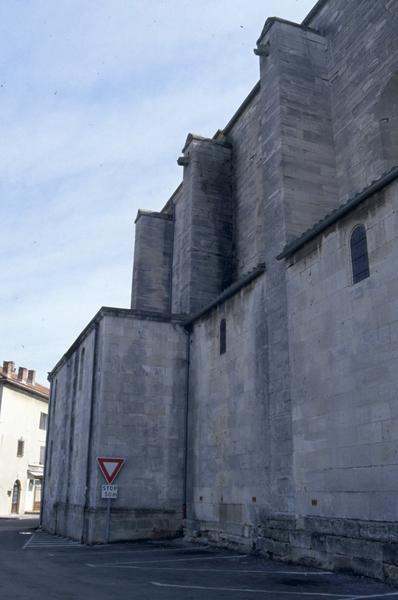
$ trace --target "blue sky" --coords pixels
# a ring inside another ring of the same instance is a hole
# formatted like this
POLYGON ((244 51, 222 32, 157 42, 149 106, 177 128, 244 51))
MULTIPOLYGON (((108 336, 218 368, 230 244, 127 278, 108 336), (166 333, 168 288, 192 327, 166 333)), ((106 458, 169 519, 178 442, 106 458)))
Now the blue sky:
POLYGON ((266 18, 274 15, 300 22, 309 11, 316 0, 80 0, 4 0, 0 5, 0 109, 1 113, 0 199, 1 221, 0 250, 1 277, 0 298, 0 360, 14 360, 18 365, 36 369, 41 382, 101 305, 129 307, 135 218, 138 208, 160 210, 180 181, 182 169, 175 164, 188 132, 209 136, 224 126, 258 79, 258 59, 252 52, 266 18))

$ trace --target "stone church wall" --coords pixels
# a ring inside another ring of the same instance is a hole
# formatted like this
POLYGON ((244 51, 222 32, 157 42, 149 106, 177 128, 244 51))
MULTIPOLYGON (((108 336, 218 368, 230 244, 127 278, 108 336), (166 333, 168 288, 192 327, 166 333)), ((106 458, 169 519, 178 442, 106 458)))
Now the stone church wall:
POLYGON ((333 127, 336 150, 338 180, 341 200, 347 198, 368 185, 392 167, 398 164, 398 145, 392 155, 382 147, 392 135, 398 136, 398 124, 396 118, 396 97, 391 97, 386 111, 383 95, 384 90, 398 70, 398 12, 395 0, 361 0, 350 2, 346 0, 333 0, 325 3, 324 7, 306 24, 324 34, 329 46, 328 59, 329 82, 332 101, 333 127))
POLYGON ((95 326, 91 326, 81 338, 76 346, 59 367, 51 383, 51 396, 49 410, 47 449, 47 458, 45 468, 43 512, 42 517, 43 527, 52 532, 65 534, 79 539, 83 530, 83 508, 86 500, 85 491, 87 481, 86 477, 90 440, 90 402, 92 390, 94 357, 97 351, 95 326))
POLYGON ((174 228, 172 216, 164 213, 139 211, 136 221, 135 234, 135 244, 133 278, 131 308, 166 313, 171 313, 171 299, 170 294, 174 228))
POLYGON ((102 309, 53 372, 49 443, 53 443, 47 470, 43 523, 47 529, 92 542, 104 540, 105 506, 99 495, 101 477, 94 458, 100 454, 122 455, 128 459, 119 480, 120 496, 113 506, 111 540, 178 535, 184 524, 187 536, 258 550, 264 555, 332 568, 350 568, 370 576, 398 578, 397 451, 398 414, 396 408, 397 370, 397 184, 390 185, 302 248, 287 261, 275 260, 283 248, 398 161, 397 80, 398 65, 397 8, 396 0, 331 0, 321 3, 303 26, 276 19, 268 20, 259 39, 260 81, 225 129, 209 139, 190 134, 178 162, 183 168, 183 181, 161 213, 140 212, 138 217, 131 310, 102 309), (352 286, 349 246, 350 233, 357 222, 364 222, 368 233, 370 277, 352 286), (220 320, 226 321, 226 353, 220 353, 220 320), (85 353, 82 384, 79 373, 83 346, 85 353), (84 477, 74 469, 77 459, 83 465, 84 477), (262 265, 252 280, 247 273, 262 265))
POLYGON ((379 576, 385 562, 386 576, 398 559, 391 560, 391 541, 397 542, 398 506, 396 500, 398 492, 398 407, 397 403, 398 373, 397 369, 398 311, 398 184, 394 183, 378 194, 300 251, 287 270, 293 419, 294 469, 296 490, 296 512, 305 518, 301 525, 306 533, 300 539, 304 555, 323 558, 333 566, 355 566, 367 574, 379 576), (363 222, 367 231, 370 277, 353 285, 350 254, 350 238, 353 228, 363 222), (334 518, 339 527, 333 532, 334 518), (311 546, 311 533, 316 542, 311 546))
POLYGON ((233 238, 231 172, 231 148, 229 143, 224 140, 212 140, 189 135, 183 151, 184 155, 180 160, 184 166, 182 190, 177 203, 175 199, 174 218, 175 225, 173 263, 178 263, 176 276, 173 281, 178 287, 173 290, 173 298, 179 298, 177 306, 179 312, 192 314, 214 299, 218 294, 233 281, 233 263, 232 248, 233 238))
POLYGON ((258 144, 261 126, 260 115, 258 110, 259 92, 259 84, 245 108, 228 128, 226 134, 232 145, 232 192, 234 215, 233 221, 234 233, 234 264, 235 274, 238 279, 264 260, 263 213, 263 182, 261 170, 259 164, 261 157, 258 144))
MULTIPOLYGON (((336 185, 335 152, 333 136, 330 92, 327 80, 327 44, 324 36, 291 23, 270 19, 257 43, 260 56, 261 89, 260 96, 260 108, 262 119, 260 143, 263 159, 264 188, 280 195, 278 203, 284 230, 278 242, 283 246, 285 238, 289 241, 302 233, 339 204, 336 185)), ((269 207, 266 202, 264 220, 268 218, 269 207)), ((268 192, 269 199, 273 196, 268 192)))
POLYGON ((188 309, 189 272, 188 265, 189 258, 188 254, 189 234, 190 210, 189 204, 185 200, 185 189, 182 183, 174 195, 172 206, 174 227, 173 248, 172 277, 172 313, 186 313, 188 309))
POLYGON ((97 352, 94 363, 93 348, 93 332, 79 344, 54 376, 54 387, 57 380, 57 401, 52 409, 49 443, 52 447, 51 470, 46 472, 46 487, 43 524, 46 529, 91 543, 105 541, 105 517, 106 501, 101 499, 101 486, 105 481, 96 463, 97 456, 121 456, 127 460, 118 478, 119 498, 112 503, 111 540, 175 535, 181 530, 183 503, 185 394, 186 384, 186 334, 181 326, 155 317, 148 318, 132 315, 130 311, 104 309, 97 325, 97 352), (87 350, 87 365, 84 370, 85 387, 75 397, 71 386, 71 372, 76 356, 80 356, 83 345, 87 350), (95 364, 94 397, 91 390, 93 364, 95 364), (92 422, 90 427, 90 409, 92 422))
POLYGON ((215 541, 236 540, 242 543, 248 538, 261 513, 269 511, 270 465, 270 419, 267 399, 268 355, 266 324, 262 317, 264 310, 265 274, 256 281, 194 324, 190 337, 189 406, 188 441, 188 518, 186 524, 190 536, 206 536, 215 541), (226 320, 226 352, 220 355, 220 319, 226 320))
MULTIPOLYGON (((111 540, 176 535, 181 528, 183 493, 184 439, 186 364, 186 335, 180 326, 172 323, 133 317, 110 317, 103 320, 104 345, 101 378, 101 390, 98 409, 101 414, 101 420, 97 432, 97 447, 99 453, 125 457, 126 463, 118 479, 120 494, 114 505, 112 517, 111 540)), ((96 477, 99 481, 91 486, 90 504, 105 513, 103 503, 98 495, 102 476, 97 468, 96 477)), ((103 536, 103 519, 96 519, 91 531, 90 538, 97 541, 103 536)))

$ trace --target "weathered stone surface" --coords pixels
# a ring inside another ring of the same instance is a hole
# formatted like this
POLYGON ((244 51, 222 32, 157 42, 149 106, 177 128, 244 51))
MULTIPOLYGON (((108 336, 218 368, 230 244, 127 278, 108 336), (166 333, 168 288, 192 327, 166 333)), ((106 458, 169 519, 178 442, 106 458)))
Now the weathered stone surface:
POLYGON ((160 537, 160 533, 174 535, 181 530, 183 513, 184 433, 186 362, 186 335, 181 327, 169 322, 149 321, 128 315, 123 317, 110 312, 98 322, 96 335, 92 330, 56 375, 57 387, 60 394, 52 410, 54 445, 50 475, 47 470, 47 486, 43 517, 43 524, 46 529, 91 543, 105 541, 105 515, 106 501, 101 499, 101 484, 106 483, 96 463, 96 456, 119 456, 125 458, 126 462, 117 480, 119 487, 118 499, 112 501, 111 539, 136 539, 144 537, 160 537), (80 356, 84 346, 87 372, 84 377, 84 384, 74 397, 65 382, 76 356, 80 356), (66 414, 69 428, 61 427, 66 414), (74 424, 74 431, 70 432, 70 423, 74 424), (93 425, 90 430, 90 412, 93 425), (131 514, 138 515, 131 521, 131 514), (96 351, 94 339, 97 334, 96 351))
MULTIPOLYGON (((398 514, 394 499, 398 484, 398 456, 390 439, 396 425, 396 418, 393 414, 398 380, 391 338, 398 335, 398 323, 386 299, 392 286, 397 284, 396 266, 398 259, 398 231, 385 225, 396 218, 398 185, 392 184, 375 211, 373 201, 350 215, 328 234, 318 240, 318 248, 308 252, 290 267, 288 281, 291 367, 293 390, 293 426, 298 512, 321 516, 391 521, 396 522, 398 514), (352 285, 349 243, 351 231, 357 223, 364 223, 367 231, 371 276, 358 284, 352 285), (311 506, 312 499, 318 500, 315 507, 311 506), (329 264, 332 256, 334 267, 329 264)), ((397 536, 395 527, 355 524, 345 531, 345 521, 335 521, 335 527, 345 535, 379 540, 397 536), (353 531, 352 527, 360 527, 360 531, 353 531)))
MULTIPOLYGON (((347 4, 346 0, 334 0, 326 3, 322 10, 314 16, 310 26, 318 31, 322 31, 328 43, 328 77, 330 86, 333 118, 333 128, 336 150, 337 172, 341 199, 345 198, 357 192, 379 176, 391 166, 386 157, 380 129, 382 116, 379 112, 380 92, 387 86, 397 69, 398 36, 396 34, 398 22, 397 6, 395 2, 389 4, 372 0, 362 0, 347 4)), ((383 115, 392 116, 393 104, 383 115)))
POLYGON ((173 240, 174 228, 172 216, 165 214, 139 211, 136 222, 134 263, 131 308, 158 312, 171 313, 171 288, 173 240))
POLYGON ((283 247, 397 163, 398 3, 390 2, 330 0, 320 4, 304 27, 276 19, 268 21, 259 42, 260 81, 228 126, 211 139, 189 135, 183 151, 183 181, 161 213, 140 213, 137 228, 131 311, 105 315, 86 330, 52 374, 53 396, 50 436, 55 446, 48 465, 43 524, 47 529, 94 541, 103 539, 105 512, 98 494, 99 476, 93 459, 98 452, 126 455, 125 487, 112 515, 112 539, 168 536, 184 529, 186 537, 258 552, 279 559, 397 580, 398 508, 398 368, 398 178, 378 179, 379 189, 319 233, 283 262, 275 259, 283 247), (370 276, 353 285, 350 237, 358 223, 366 230, 370 276), (267 266, 259 274, 221 298, 220 293, 261 263, 267 266), (81 386, 71 385, 85 347, 81 386), (87 477, 75 476, 74 463, 82 464, 87 477), (220 344, 223 322, 226 328, 226 344, 220 344))
POLYGON ((232 248, 233 236, 231 171, 231 148, 228 143, 205 139, 194 136, 189 136, 184 150, 185 156, 189 158, 189 163, 184 169, 184 176, 181 191, 176 197, 174 203, 175 227, 173 265, 173 308, 174 312, 194 313, 212 300, 232 282, 234 273, 232 248))

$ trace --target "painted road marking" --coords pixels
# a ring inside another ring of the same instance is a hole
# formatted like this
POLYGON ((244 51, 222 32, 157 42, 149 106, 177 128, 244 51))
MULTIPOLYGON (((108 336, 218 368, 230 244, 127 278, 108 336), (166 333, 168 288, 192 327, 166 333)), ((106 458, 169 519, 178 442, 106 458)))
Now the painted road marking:
POLYGON ((75 548, 81 546, 80 542, 42 532, 36 532, 27 541, 22 548, 23 550, 28 549, 53 548, 66 547, 71 547, 75 548))
POLYGON ((200 548, 194 547, 170 547, 166 548, 162 547, 157 548, 153 547, 147 547, 145 546, 140 549, 134 547, 130 549, 129 547, 122 550, 113 549, 111 545, 103 545, 93 546, 92 549, 93 550, 109 549, 109 551, 113 550, 114 553, 144 553, 169 552, 183 552, 181 551, 189 552, 191 551, 204 553, 210 546, 201 546, 200 548))
POLYGON ((23 550, 30 544, 34 537, 34 535, 32 535, 23 546, 22 548, 23 550))
MULTIPOLYGON (((274 590, 243 588, 216 587, 204 586, 198 586, 174 584, 168 584, 154 581, 150 581, 151 584, 160 587, 192 590, 221 591, 247 593, 257 593, 277 595, 291 595, 302 596, 331 597, 338 598, 341 600, 354 600, 353 597, 346 594, 339 594, 316 592, 298 592, 274 590)), ((372 598, 372 596, 361 596, 358 598, 372 598)))
POLYGON ((229 560, 233 559, 244 558, 248 555, 243 555, 239 555, 227 556, 205 556, 189 558, 171 559, 147 561, 148 560, 132 561, 127 562, 107 563, 99 563, 95 564, 91 563, 86 563, 87 566, 92 567, 100 567, 98 568, 107 567, 128 567, 129 565, 142 564, 152 564, 177 562, 181 562, 201 560, 201 561, 208 560, 222 560, 220 559, 229 560))
POLYGON ((331 572, 315 572, 289 571, 267 570, 230 569, 220 569, 190 568, 168 567, 159 567, 153 566, 149 567, 132 565, 124 565, 120 563, 114 563, 114 566, 122 567, 125 566, 133 569, 146 570, 170 570, 174 572, 177 571, 202 572, 219 573, 235 573, 233 574, 249 573, 278 575, 301 576, 306 577, 311 576, 330 576, 335 574, 331 572))
POLYGON ((365 595, 345 596, 346 600, 360 600, 365 599, 382 598, 396 596, 398 596, 398 590, 397 592, 385 593, 376 594, 372 595, 365 595))

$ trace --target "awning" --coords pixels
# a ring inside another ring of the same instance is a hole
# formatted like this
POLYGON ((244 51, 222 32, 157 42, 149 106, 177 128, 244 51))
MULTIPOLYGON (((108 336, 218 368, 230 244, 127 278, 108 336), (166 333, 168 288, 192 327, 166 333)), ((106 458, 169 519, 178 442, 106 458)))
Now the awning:
POLYGON ((43 478, 43 473, 44 469, 42 465, 28 465, 28 471, 27 469, 28 477, 28 478, 33 479, 39 479, 43 478))

